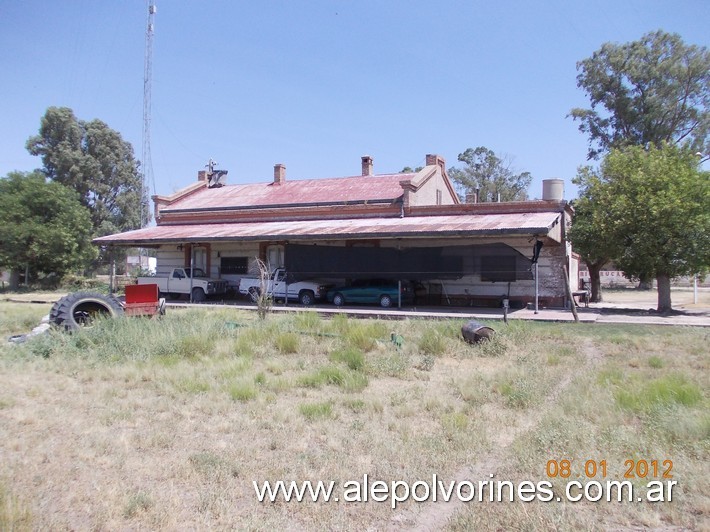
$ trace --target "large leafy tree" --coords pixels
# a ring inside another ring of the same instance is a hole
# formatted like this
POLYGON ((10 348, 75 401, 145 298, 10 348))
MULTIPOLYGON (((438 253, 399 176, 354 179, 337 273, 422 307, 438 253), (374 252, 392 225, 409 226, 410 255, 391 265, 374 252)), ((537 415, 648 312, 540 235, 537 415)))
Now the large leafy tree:
MULTIPOLYGON (((670 282, 673 277, 694 274, 706 270, 710 264, 710 173, 700 170, 697 156, 687 148, 664 144, 660 148, 635 146, 612 150, 604 159, 598 172, 582 173, 579 177, 580 184, 587 192, 581 205, 583 213, 586 200, 593 203, 594 229, 601 228, 600 239, 609 243, 616 264, 627 276, 639 278, 643 276, 656 278, 658 287, 658 312, 668 312, 672 310, 670 282)), ((584 243, 584 225, 579 242, 584 243)))
MULTIPOLYGON (((705 47, 686 45, 677 34, 669 34, 659 30, 644 35, 640 40, 623 44, 606 43, 590 57, 578 63, 577 85, 589 96, 591 108, 573 108, 570 114, 579 124, 579 130, 589 136, 588 158, 593 159, 607 154, 611 149, 629 146, 659 146, 669 143, 685 147, 692 152, 708 154, 708 132, 710 128, 710 55, 705 47)), ((593 215, 595 201, 582 201, 591 190, 582 187, 577 205, 581 210, 574 223, 585 224, 583 231, 588 235, 587 246, 582 242, 581 229, 576 233, 575 246, 589 267, 592 286, 599 286, 599 260, 604 257, 615 260, 611 248, 616 244, 600 236, 605 234, 604 216, 593 215), (593 243, 595 233, 601 239, 593 243)), ((651 277, 641 274, 641 286, 649 286, 651 277)))
POLYGON ((96 256, 96 249, 91 245, 92 231, 89 210, 80 203, 77 193, 56 182, 48 182, 41 172, 28 173, 14 172, 0 180, 0 269, 11 270, 11 280, 18 280, 17 272, 29 269, 32 273, 55 274, 59 275, 85 267, 96 256))
POLYGON ((529 172, 516 173, 513 169, 510 161, 499 157, 491 150, 482 146, 474 149, 470 148, 458 155, 458 160, 465 164, 460 168, 451 167, 447 173, 456 185, 459 194, 464 201, 467 196, 478 193, 478 201, 484 202, 503 201, 511 201, 526 200, 528 196, 527 191, 533 178, 529 172))
POLYGON ((580 122, 579 129, 589 137, 589 158, 596 158, 612 149, 632 145, 644 146, 652 144, 658 147, 663 143, 674 143, 686 146, 694 152, 708 153, 708 132, 710 128, 710 54, 706 48, 685 44, 679 35, 659 31, 645 34, 639 41, 622 44, 606 43, 590 57, 578 63, 577 85, 588 95, 591 105, 589 109, 578 108, 571 110, 571 116, 580 122))
POLYGON ((100 120, 85 121, 77 119, 72 110, 65 107, 49 107, 41 120, 39 134, 28 139, 27 148, 32 155, 40 156, 43 164, 42 170, 47 177, 56 182, 71 188, 78 193, 82 204, 90 209, 94 237, 141 227, 149 220, 148 200, 139 170, 139 163, 134 157, 132 146, 116 131, 100 120))

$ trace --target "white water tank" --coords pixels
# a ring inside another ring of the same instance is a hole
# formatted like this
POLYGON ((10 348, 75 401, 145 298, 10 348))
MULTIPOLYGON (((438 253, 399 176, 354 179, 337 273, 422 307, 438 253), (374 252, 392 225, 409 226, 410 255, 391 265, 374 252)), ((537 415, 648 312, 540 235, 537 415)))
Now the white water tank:
POLYGON ((563 200, 564 196, 564 180, 560 179, 546 179, 542 181, 543 186, 542 200, 559 201, 563 200))

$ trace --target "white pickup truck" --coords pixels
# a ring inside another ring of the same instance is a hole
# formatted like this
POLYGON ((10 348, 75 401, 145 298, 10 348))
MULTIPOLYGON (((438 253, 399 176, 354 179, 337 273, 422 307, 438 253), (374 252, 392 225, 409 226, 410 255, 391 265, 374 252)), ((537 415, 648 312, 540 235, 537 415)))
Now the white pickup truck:
POLYGON ((138 277, 137 284, 157 284, 161 294, 169 294, 171 298, 176 298, 183 294, 191 294, 193 303, 203 301, 209 296, 225 294, 229 283, 225 280, 219 279, 211 279, 207 277, 202 269, 194 268, 194 277, 190 278, 193 271, 189 268, 174 268, 167 277, 159 277, 155 276, 143 277, 138 277))
MULTIPOLYGON (((323 283, 316 281, 301 281, 288 283, 288 276, 286 271, 282 268, 277 268, 270 276, 266 286, 266 293, 275 299, 286 299, 286 290, 288 299, 295 300, 305 306, 313 304, 316 301, 325 299, 329 286, 323 283)), ((250 295, 254 300, 261 290, 260 285, 260 279, 256 277, 241 277, 239 284, 239 293, 243 295, 250 295)))

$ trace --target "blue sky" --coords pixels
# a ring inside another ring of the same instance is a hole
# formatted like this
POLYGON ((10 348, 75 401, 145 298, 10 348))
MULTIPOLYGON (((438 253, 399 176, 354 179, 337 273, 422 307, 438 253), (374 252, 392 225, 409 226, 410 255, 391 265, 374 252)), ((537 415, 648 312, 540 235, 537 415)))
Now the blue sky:
MULTIPOLYGON (((397 172, 405 166, 422 166, 426 153, 440 153, 451 167, 464 149, 481 145, 512 158, 515 169, 533 173, 532 198, 541 195, 541 179, 554 177, 566 180, 566 198, 577 194, 570 182, 578 166, 586 163, 587 140, 567 114, 571 108, 588 105, 583 92, 576 87, 576 62, 589 56, 606 41, 628 42, 656 29, 679 33, 686 43, 708 46, 710 31, 710 4, 707 0, 491 1, 392 1, 350 0, 276 1, 158 0, 153 47, 152 158, 155 192, 165 195, 193 182, 210 157, 229 170, 228 183, 248 183, 272 180, 274 163, 286 164, 288 179, 334 177, 360 174, 360 156, 372 155, 375 173, 397 172)), ((48 106, 68 106, 83 120, 100 119, 121 133, 140 157, 142 144, 144 51, 147 4, 144 0, 0 1, 0 58, 3 74, 0 97, 3 113, 0 125, 0 177, 13 170, 29 171, 42 165, 23 148, 27 139, 38 132, 40 119, 48 106)))

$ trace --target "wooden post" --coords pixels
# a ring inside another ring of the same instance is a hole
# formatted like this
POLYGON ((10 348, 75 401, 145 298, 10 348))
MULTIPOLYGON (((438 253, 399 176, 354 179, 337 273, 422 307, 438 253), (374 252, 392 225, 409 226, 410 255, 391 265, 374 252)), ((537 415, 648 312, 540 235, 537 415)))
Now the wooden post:
POLYGON ((109 290, 110 294, 114 294, 116 291, 116 269, 115 256, 112 247, 110 252, 111 258, 110 272, 109 285, 109 290))

